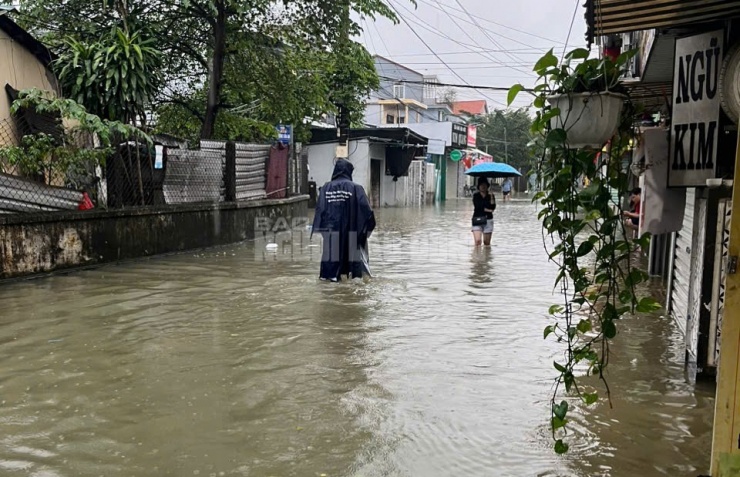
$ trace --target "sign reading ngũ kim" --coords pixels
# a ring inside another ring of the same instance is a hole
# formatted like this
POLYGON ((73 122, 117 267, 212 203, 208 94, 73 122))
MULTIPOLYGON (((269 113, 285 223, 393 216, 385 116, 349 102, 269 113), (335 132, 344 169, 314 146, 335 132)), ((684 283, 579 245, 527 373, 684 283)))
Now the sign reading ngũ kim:
POLYGON ((719 130, 720 105, 719 86, 719 78, 723 54, 723 30, 712 32, 676 40, 674 75, 670 162, 668 181, 669 187, 683 187, 706 186, 706 179, 715 178, 719 130))

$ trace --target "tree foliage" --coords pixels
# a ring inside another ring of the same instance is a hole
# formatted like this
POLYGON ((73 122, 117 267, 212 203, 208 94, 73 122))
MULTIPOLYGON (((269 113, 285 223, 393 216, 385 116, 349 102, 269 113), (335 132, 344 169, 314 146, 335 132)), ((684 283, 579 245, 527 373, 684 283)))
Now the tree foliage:
POLYGON ((529 144, 533 137, 530 131, 532 124, 532 117, 527 109, 519 109, 495 110, 490 114, 483 117, 477 131, 479 147, 485 147, 488 153, 492 154, 495 161, 505 162, 517 168, 527 167, 533 165, 533 155, 529 144))
MULTIPOLYGON (((8 145, 0 147, 0 169, 8 168, 7 172, 16 172, 33 177, 41 177, 48 185, 57 178, 63 178, 67 181, 89 176, 91 170, 98 166, 103 166, 113 150, 113 146, 124 139, 134 139, 143 143, 152 144, 149 136, 140 130, 122 122, 103 119, 87 111, 85 107, 70 99, 55 98, 48 93, 35 89, 21 91, 18 98, 10 108, 13 115, 20 110, 31 110, 56 117, 72 125, 61 130, 59 136, 40 133, 24 136, 20 146, 8 145), (88 147, 93 137, 99 142, 99 146, 95 148, 88 147)), ((82 184, 74 184, 77 189, 82 184)))
POLYGON ((92 113, 110 120, 118 120, 129 123, 145 116, 145 109, 150 103, 160 86, 161 53, 153 47, 154 38, 143 38, 140 32, 130 33, 117 27, 99 40, 91 42, 85 39, 79 40, 72 38, 65 39, 65 49, 55 63, 57 67, 59 78, 64 94, 83 105, 92 113))
POLYGON ((356 116, 362 108, 362 97, 378 83, 366 49, 348 39, 361 31, 351 12, 366 17, 382 16, 397 21, 394 12, 383 0, 350 0, 348 9, 346 3, 326 0, 105 0, 102 10, 99 2, 80 0, 49 2, 45 0, 29 0, 25 7, 24 23, 60 52, 71 50, 70 39, 89 46, 97 42, 100 32, 116 28, 139 33, 141 38, 151 39, 166 60, 157 68, 164 86, 159 88, 152 102, 152 109, 159 110, 161 117, 187 116, 188 127, 200 122, 200 138, 218 137, 224 130, 219 124, 250 124, 256 121, 273 121, 276 116, 295 123, 322 113, 335 112, 340 104, 356 116), (262 103, 251 116, 244 116, 244 109, 254 101, 262 103))

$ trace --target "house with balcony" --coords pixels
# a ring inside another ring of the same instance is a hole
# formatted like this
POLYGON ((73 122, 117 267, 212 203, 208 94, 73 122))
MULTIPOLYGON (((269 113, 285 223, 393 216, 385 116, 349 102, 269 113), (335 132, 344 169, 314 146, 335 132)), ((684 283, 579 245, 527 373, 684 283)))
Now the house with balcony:
POLYGON ((435 164, 440 178, 436 200, 442 201, 464 195, 465 178, 464 169, 460 163, 449 160, 449 152, 454 149, 463 149, 469 146, 468 135, 469 121, 481 114, 487 114, 488 110, 485 100, 475 101, 459 102, 457 108, 454 102, 446 102, 442 97, 443 91, 438 78, 433 75, 426 75, 387 58, 378 55, 374 56, 376 70, 380 79, 380 87, 372 93, 366 104, 365 122, 368 127, 387 128, 406 128, 428 139, 428 146, 426 160, 435 164))

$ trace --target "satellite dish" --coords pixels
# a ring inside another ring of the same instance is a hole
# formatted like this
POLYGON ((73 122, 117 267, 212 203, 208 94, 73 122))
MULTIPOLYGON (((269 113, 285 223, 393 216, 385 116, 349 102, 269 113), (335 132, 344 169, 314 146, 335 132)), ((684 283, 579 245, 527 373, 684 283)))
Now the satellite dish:
POLYGON ((725 112, 734 123, 737 125, 740 117, 740 43, 729 50, 722 67, 719 79, 719 85, 720 99, 722 107, 725 112))

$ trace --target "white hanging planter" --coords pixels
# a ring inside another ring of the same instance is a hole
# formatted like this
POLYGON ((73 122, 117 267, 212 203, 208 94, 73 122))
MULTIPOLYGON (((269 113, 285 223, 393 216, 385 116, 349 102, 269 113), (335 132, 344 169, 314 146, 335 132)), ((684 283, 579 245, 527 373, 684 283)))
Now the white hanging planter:
POLYGON ((613 136, 619 125, 624 102, 628 98, 624 95, 606 91, 598 93, 589 92, 583 93, 574 93, 551 96, 547 100, 552 106, 560 110, 560 114, 550 120, 550 128, 555 129, 563 129, 567 131, 568 147, 576 149, 589 147, 600 148, 613 136))

